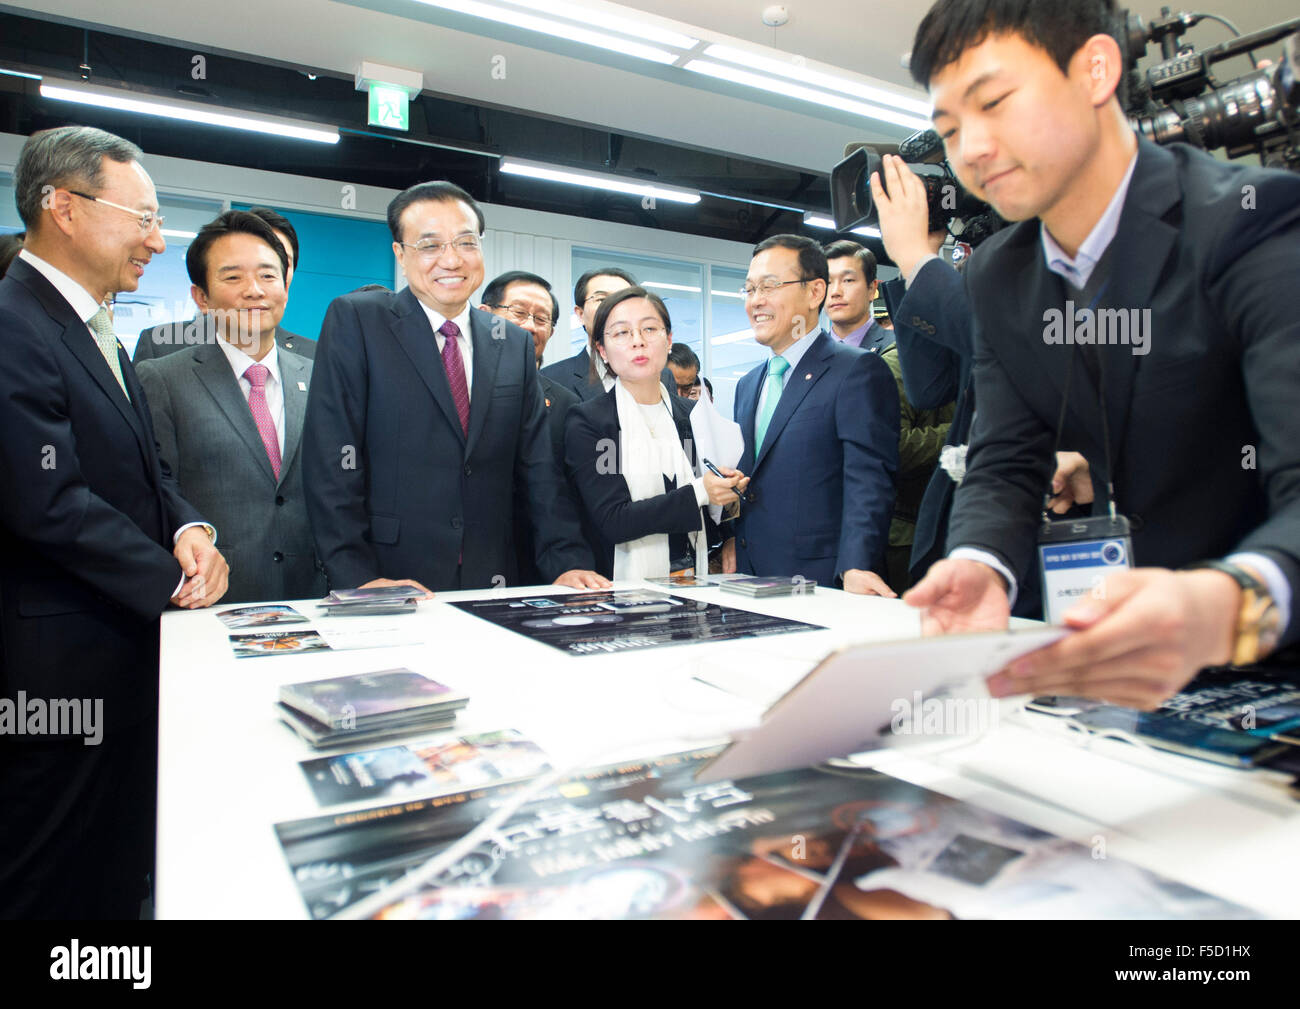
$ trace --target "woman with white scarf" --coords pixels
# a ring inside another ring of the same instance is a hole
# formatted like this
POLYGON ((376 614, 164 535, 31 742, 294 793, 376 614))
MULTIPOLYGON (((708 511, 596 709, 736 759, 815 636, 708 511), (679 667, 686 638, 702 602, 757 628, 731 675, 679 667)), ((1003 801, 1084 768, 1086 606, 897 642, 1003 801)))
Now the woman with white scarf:
POLYGON ((592 344, 616 379, 609 393, 571 408, 565 422, 565 466, 602 548, 596 558, 596 570, 616 580, 661 577, 683 572, 705 575, 708 569, 708 521, 705 505, 733 505, 749 481, 740 471, 722 468, 722 479, 706 470, 698 477, 689 417, 695 402, 671 395, 659 381, 671 346, 671 322, 662 298, 639 287, 629 287, 606 298, 594 318, 592 344))

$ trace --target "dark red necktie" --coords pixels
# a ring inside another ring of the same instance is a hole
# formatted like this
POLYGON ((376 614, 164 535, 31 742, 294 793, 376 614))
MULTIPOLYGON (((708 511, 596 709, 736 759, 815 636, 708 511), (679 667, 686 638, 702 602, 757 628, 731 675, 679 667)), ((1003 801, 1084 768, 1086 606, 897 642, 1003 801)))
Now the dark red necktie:
POLYGON ((458 341, 460 333, 459 327, 452 320, 447 320, 438 331, 445 337, 442 357, 446 374, 451 390, 463 433, 467 436, 469 417, 469 396, 463 360, 458 341))

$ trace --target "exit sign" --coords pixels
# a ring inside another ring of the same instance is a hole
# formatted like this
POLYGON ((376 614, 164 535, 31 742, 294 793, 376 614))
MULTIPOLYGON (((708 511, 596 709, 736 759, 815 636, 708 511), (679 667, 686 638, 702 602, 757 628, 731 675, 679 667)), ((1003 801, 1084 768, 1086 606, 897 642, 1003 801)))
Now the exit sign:
POLYGON ((368 124, 398 130, 409 131, 409 96, 405 88, 379 82, 373 80, 369 85, 369 109, 368 124))

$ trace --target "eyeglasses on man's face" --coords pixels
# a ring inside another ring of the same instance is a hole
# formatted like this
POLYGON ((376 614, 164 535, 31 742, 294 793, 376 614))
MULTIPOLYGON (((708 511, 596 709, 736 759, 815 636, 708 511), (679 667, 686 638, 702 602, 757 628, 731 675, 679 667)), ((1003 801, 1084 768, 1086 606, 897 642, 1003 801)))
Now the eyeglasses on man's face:
POLYGON ((105 199, 75 190, 68 190, 72 195, 113 208, 126 213, 136 218, 142 234, 147 236, 156 226, 160 231, 165 221, 163 216, 154 212, 142 211, 121 205, 105 199))
POLYGON ((604 337, 606 343, 621 345, 630 342, 634 334, 639 333, 642 339, 647 343, 651 343, 663 337, 667 331, 662 325, 650 324, 636 328, 628 327, 618 327, 607 332, 604 337))
POLYGON ((459 256, 466 257, 477 256, 481 251, 481 243, 479 238, 474 236, 462 236, 450 242, 442 242, 432 239, 422 239, 414 243, 401 242, 404 247, 414 250, 421 259, 427 262, 433 261, 441 257, 448 248, 454 249, 459 256))
POLYGON ((806 278, 795 280, 778 281, 774 279, 768 278, 756 285, 748 283, 740 289, 740 294, 747 299, 752 298, 759 293, 766 295, 771 294, 783 286, 794 284, 807 284, 811 278, 806 278))
POLYGON ((498 304, 490 307, 502 310, 510 320, 521 326, 530 319, 539 327, 543 329, 550 329, 553 322, 551 315, 545 312, 539 313, 530 312, 527 307, 516 303, 508 305, 498 304))

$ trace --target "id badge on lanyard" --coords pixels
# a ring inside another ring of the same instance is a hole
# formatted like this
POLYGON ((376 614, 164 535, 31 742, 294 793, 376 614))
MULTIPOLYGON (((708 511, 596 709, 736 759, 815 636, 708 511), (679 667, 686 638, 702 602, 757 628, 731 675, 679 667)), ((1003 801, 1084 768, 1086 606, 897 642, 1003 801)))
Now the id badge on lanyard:
MULTIPOLYGON (((1103 581, 1110 575, 1134 566, 1130 521, 1116 510, 1114 483, 1115 463, 1112 457, 1105 396, 1104 364, 1097 360, 1098 396, 1107 479, 1105 496, 1108 514, 1076 520, 1050 521, 1047 508, 1050 495, 1044 494, 1043 520, 1038 537, 1038 551, 1044 619, 1050 624, 1059 625, 1065 613, 1077 603, 1089 598, 1101 598, 1103 581)), ((1066 369, 1065 390, 1061 405, 1054 452, 1059 451, 1074 366, 1072 354, 1066 369)), ((1094 310, 1108 285, 1108 281, 1097 293, 1089 307, 1094 310)))
POLYGON ((1123 514, 1044 523, 1039 532, 1038 545, 1044 618, 1051 625, 1061 624, 1064 613, 1078 603, 1089 598, 1100 598, 1101 586, 1107 576, 1132 567, 1133 555, 1129 522, 1123 514))

